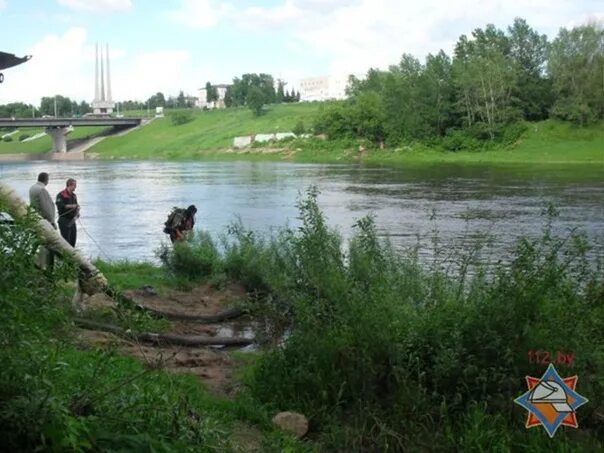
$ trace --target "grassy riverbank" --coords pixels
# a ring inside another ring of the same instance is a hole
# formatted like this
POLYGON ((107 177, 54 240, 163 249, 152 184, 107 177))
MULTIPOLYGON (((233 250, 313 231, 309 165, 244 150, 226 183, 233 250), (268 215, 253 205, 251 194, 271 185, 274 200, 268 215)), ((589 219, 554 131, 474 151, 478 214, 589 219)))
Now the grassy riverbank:
POLYGON ((584 128, 578 128, 570 124, 551 120, 528 124, 525 132, 513 145, 496 147, 486 150, 449 152, 417 143, 395 149, 368 149, 360 152, 357 141, 325 141, 317 139, 287 141, 259 147, 254 146, 240 150, 233 150, 233 137, 253 134, 291 131, 300 120, 308 129, 322 106, 317 103, 270 105, 265 114, 256 118, 248 108, 238 108, 204 112, 196 110, 192 112, 192 122, 175 126, 168 116, 154 121, 149 125, 122 137, 110 137, 89 150, 101 159, 215 160, 258 160, 312 162, 362 162, 372 164, 390 164, 446 162, 475 163, 593 164, 597 163, 604 164, 604 128, 602 124, 584 128))
MULTIPOLYGON (((232 280, 244 286, 250 296, 245 304, 256 320, 263 349, 245 362, 236 393, 228 398, 213 396, 194 378, 174 375, 118 354, 109 342, 99 348, 81 347, 73 326, 68 287, 61 283, 74 269, 60 266, 50 280, 32 265, 36 241, 26 222, 17 229, 0 228, 0 248, 11 251, 0 255, 0 292, 3 296, 3 309, 0 313, 0 361, 0 443, 11 451, 34 449, 88 451, 138 450, 143 451, 244 451, 252 442, 236 436, 254 429, 258 451, 572 451, 601 451, 604 446, 604 342, 600 334, 604 328, 603 283, 601 272, 585 259, 590 245, 579 231, 560 238, 552 234, 557 212, 549 208, 541 236, 521 239, 510 253, 511 264, 479 265, 479 246, 468 248, 454 256, 433 242, 433 264, 420 266, 417 249, 402 254, 379 240, 371 218, 360 219, 346 248, 340 236, 327 227, 313 188, 297 203, 302 227, 265 236, 232 224, 220 248, 217 239, 201 233, 189 243, 165 250, 161 267, 143 263, 98 263, 109 279, 120 291, 150 283, 159 291, 207 282, 218 287, 232 280), (547 366, 529 362, 529 350, 574 353, 573 367, 557 366, 561 376, 578 375, 577 391, 591 401, 577 411, 579 429, 562 427, 552 441, 541 428, 525 429, 526 412, 512 401, 526 391, 525 376, 540 376, 547 366), (280 410, 296 410, 310 417, 309 440, 298 442, 272 429, 269 416, 280 410), (288 339, 279 347, 274 347, 287 331, 288 339)), ((143 321, 138 311, 118 304, 114 312, 135 331, 143 321)))
MULTIPOLYGON (((36 153, 44 153, 52 151, 52 139, 47 135, 31 141, 26 142, 22 142, 18 139, 25 134, 31 137, 37 134, 44 132, 44 128, 20 128, 18 132, 11 137, 12 141, 6 141, 0 140, 0 154, 36 153)), ((81 127, 75 127, 73 131, 67 136, 68 143, 77 140, 83 140, 91 138, 98 135, 107 130, 107 127, 97 126, 85 126, 81 127)), ((0 135, 4 135, 7 131, 3 131, 0 135)))

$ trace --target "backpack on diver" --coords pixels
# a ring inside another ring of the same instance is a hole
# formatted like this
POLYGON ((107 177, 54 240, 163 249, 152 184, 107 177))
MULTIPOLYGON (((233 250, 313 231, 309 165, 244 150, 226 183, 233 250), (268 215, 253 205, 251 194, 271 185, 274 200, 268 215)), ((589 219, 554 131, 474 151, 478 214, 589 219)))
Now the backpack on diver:
POLYGON ((167 219, 164 223, 164 227, 163 232, 166 234, 172 234, 184 218, 186 210, 178 207, 174 207, 169 215, 167 219))

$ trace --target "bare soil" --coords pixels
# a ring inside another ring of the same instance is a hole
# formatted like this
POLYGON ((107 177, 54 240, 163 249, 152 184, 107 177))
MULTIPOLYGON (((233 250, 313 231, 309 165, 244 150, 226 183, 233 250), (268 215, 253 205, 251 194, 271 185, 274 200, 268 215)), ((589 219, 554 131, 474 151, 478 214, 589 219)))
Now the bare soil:
MULTIPOLYGON (((200 378, 213 393, 228 395, 234 391, 233 373, 238 364, 221 348, 207 347, 159 346, 130 341, 110 333, 92 330, 78 329, 77 338, 81 344, 108 347, 116 347, 120 352, 138 358, 148 366, 162 368, 169 372, 194 374, 200 378)), ((207 285, 196 286, 189 291, 165 290, 160 294, 153 294, 142 289, 130 290, 123 293, 138 303, 157 310, 191 316, 214 315, 232 307, 247 297, 243 286, 230 282, 223 288, 219 290, 207 285)), ((249 335, 251 331, 249 318, 228 322, 208 324, 189 321, 169 321, 170 327, 165 333, 184 335, 193 335, 224 336, 229 335, 238 336, 249 335)), ((114 303, 111 298, 104 294, 97 294, 82 301, 81 307, 83 311, 112 307, 114 303)))

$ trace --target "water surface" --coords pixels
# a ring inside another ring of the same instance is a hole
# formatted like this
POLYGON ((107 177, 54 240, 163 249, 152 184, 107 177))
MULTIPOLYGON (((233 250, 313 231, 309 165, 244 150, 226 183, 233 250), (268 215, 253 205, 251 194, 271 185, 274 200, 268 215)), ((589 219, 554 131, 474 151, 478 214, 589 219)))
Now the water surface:
MULTIPOLYGON (((346 165, 236 162, 47 162, 0 164, 0 180, 11 185, 26 200, 29 188, 41 171, 50 172, 51 178, 48 189, 53 197, 62 189, 67 177, 78 179, 77 195, 82 206, 77 246, 90 256, 99 256, 111 259, 155 260, 155 249, 168 237, 162 233, 163 223, 172 207, 195 204, 198 209, 196 229, 201 228, 215 235, 225 232, 227 227, 238 215, 246 227, 266 232, 272 227, 298 224, 296 202, 298 195, 314 183, 320 190, 319 203, 332 226, 337 227, 345 238, 350 236, 354 222, 369 213, 374 213, 379 234, 401 248, 414 245, 420 237, 427 244, 435 229, 444 248, 463 247, 472 243, 483 233, 488 232, 492 239, 491 253, 504 258, 512 243, 521 235, 537 236, 543 225, 542 209, 551 201, 561 212, 554 225, 560 233, 572 228, 581 228, 593 239, 600 238, 600 248, 593 253, 602 254, 602 238, 604 227, 604 168, 590 167, 519 166, 495 167, 441 164, 393 168, 381 168, 346 165)), ((426 248, 422 253, 428 257, 431 252, 426 248)))

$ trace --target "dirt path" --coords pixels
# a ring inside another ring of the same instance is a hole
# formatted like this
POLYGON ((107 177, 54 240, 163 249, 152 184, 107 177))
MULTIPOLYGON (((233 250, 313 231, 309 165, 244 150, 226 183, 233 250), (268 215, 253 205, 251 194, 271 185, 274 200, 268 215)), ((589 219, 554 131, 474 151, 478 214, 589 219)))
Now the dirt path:
MULTIPOLYGON (((106 346, 114 346, 122 353, 136 357, 150 367, 161 367, 170 372, 194 374, 200 378, 212 392, 225 395, 231 394, 235 390, 232 378, 233 372, 237 365, 221 347, 203 347, 159 346, 131 341, 103 331, 78 329, 77 336, 78 341, 85 345, 106 346)), ((190 291, 167 290, 158 295, 150 288, 126 291, 125 295, 131 298, 137 303, 156 310, 190 316, 200 316, 215 315, 240 303, 247 297, 244 289, 239 285, 231 283, 220 290, 215 289, 208 285, 196 286, 190 291)), ((253 332, 250 319, 242 318, 235 320, 218 323, 206 323, 187 321, 169 321, 169 328, 165 333, 184 335, 228 336, 252 338, 253 332)), ((84 300, 82 307, 84 317, 87 311, 113 307, 114 303, 106 294, 98 294, 84 300)))

